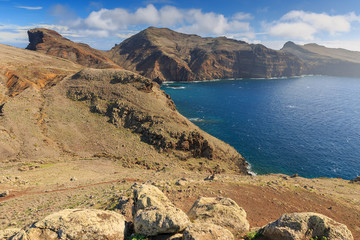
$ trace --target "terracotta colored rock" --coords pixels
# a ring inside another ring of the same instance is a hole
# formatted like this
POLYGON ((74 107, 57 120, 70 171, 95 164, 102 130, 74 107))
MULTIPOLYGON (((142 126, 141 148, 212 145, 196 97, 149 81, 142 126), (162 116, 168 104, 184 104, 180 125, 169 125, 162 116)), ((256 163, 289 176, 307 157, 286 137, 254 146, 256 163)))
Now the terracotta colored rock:
POLYGON ((314 237, 325 237, 329 240, 354 240, 352 234, 345 225, 337 222, 330 218, 318 213, 294 213, 286 214, 282 215, 279 219, 265 226, 262 231, 262 235, 266 237, 271 240, 276 240, 280 239, 285 240, 307 240, 314 237))
POLYGON ((189 212, 189 217, 196 222, 207 223, 211 223, 230 229, 231 231, 235 231, 239 233, 244 233, 249 231, 249 223, 245 216, 247 216, 245 210, 237 205, 232 199, 219 197, 218 198, 208 197, 202 197, 197 200, 192 207, 189 212))
POLYGON ((67 209, 52 214, 37 222, 28 228, 22 230, 11 239, 16 240, 52 240, 58 239, 67 240, 78 239, 95 240, 99 239, 116 240, 124 239, 125 235, 125 218, 120 214, 110 211, 83 209, 67 209))

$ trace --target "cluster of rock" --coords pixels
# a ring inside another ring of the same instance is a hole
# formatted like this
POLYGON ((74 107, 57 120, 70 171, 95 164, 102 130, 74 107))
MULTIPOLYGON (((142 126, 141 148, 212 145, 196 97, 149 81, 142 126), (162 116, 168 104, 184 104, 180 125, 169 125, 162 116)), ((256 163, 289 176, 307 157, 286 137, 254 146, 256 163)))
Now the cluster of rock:
MULTIPOLYGON (((126 221, 123 215, 112 211, 81 209, 67 209, 50 215, 26 228, 19 230, 9 229, 0 232, 0 239, 25 240, 56 239, 68 240, 73 239, 98 239, 121 240, 133 233, 155 239, 160 236, 164 239, 206 240, 213 239, 229 240, 234 238, 234 233, 238 236, 242 236, 249 232, 249 223, 246 217, 246 212, 232 200, 228 198, 199 198, 192 207, 188 215, 178 208, 155 186, 145 185, 134 186, 133 223, 126 221)), ((314 213, 294 213, 285 214, 279 219, 265 226, 259 230, 257 235, 262 239, 277 240, 297 240, 326 237, 327 240, 353 240, 353 236, 346 226, 335 221, 323 215, 314 213)))

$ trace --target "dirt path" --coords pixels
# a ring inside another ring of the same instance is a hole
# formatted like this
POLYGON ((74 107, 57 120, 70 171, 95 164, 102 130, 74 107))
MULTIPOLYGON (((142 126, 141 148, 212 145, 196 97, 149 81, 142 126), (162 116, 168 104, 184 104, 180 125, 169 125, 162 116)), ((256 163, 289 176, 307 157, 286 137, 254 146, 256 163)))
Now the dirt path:
MULTIPOLYGON (((11 227, 20 227, 42 218, 51 213, 66 208, 94 208, 103 209, 117 202, 120 196, 128 196, 131 185, 148 181, 157 185, 170 199, 177 206, 187 212, 199 196, 219 196, 228 197, 234 200, 245 209, 251 227, 260 227, 279 218, 283 213, 300 212, 315 212, 323 214, 339 222, 346 224, 353 234, 355 239, 360 239, 360 185, 352 184, 340 179, 314 179, 290 178, 283 175, 251 176, 219 175, 216 181, 203 181, 207 174, 188 172, 184 170, 174 169, 164 172, 158 172, 140 169, 129 169, 120 167, 111 161, 103 160, 96 161, 92 160, 57 164, 48 168, 25 172, 15 172, 21 178, 32 179, 26 187, 13 186, 9 196, 0 199, 0 229, 11 227), (183 185, 177 185, 176 181, 183 177, 187 179, 183 185), (69 176, 78 176, 78 180, 71 182, 69 176), (53 172, 57 172, 56 179, 53 179, 53 172), (58 169, 65 169, 59 173, 58 169)), ((0 174, 8 174, 14 171, 10 169, 0 174)), ((0 183, 0 190, 4 189, 4 185, 0 183)))

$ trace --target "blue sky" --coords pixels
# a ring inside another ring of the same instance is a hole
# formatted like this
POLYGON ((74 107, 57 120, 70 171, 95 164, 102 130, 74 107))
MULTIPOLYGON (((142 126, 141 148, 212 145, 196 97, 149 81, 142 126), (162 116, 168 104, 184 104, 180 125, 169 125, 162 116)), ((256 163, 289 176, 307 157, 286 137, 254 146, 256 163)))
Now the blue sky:
POLYGON ((339 47, 360 51, 360 1, 356 0, 341 1, 329 0, 299 0, 295 1, 289 0, 210 0, 205 1, 187 0, 159 0, 127 1, 123 0, 113 1, 57 1, 0 0, 1 15, 0 20, 0 43, 21 47, 25 47, 28 43, 26 30, 37 27, 44 27, 56 30, 66 37, 74 41, 87 43, 98 49, 106 50, 130 36, 149 26, 167 27, 177 31, 205 36, 225 36, 236 39, 244 40, 250 43, 260 43, 272 48, 279 49, 286 41, 290 40, 300 44, 315 42, 330 47, 339 47))

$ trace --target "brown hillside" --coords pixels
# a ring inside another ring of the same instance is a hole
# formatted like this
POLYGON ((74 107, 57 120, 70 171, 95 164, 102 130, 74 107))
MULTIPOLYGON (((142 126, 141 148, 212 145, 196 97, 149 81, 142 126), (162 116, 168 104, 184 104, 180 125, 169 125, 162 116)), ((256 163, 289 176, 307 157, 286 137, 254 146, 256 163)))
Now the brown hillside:
POLYGON ((56 58, 38 53, 8 46, 0 44, 0 80, 2 80, 2 86, 5 95, 14 96, 20 93, 24 90, 30 87, 34 87, 38 89, 55 84, 66 76, 74 73, 80 70, 81 66, 64 59, 56 58))
POLYGON ((105 52, 98 50, 92 48, 86 44, 73 42, 68 39, 63 37, 58 33, 52 30, 40 28, 28 30, 29 42, 27 49, 36 51, 50 55, 67 59, 86 67, 101 68, 121 68, 108 58, 106 56, 105 52))
POLYGON ((221 172, 227 170, 243 173, 247 172, 245 160, 232 147, 202 131, 178 112, 169 96, 160 90, 159 85, 140 75, 122 69, 84 69, 73 75, 81 67, 67 60, 2 45, 0 54, 1 86, 0 147, 0 160, 9 160, 14 159, 20 161, 64 159, 95 157, 100 157, 118 160, 125 166, 139 165, 151 169, 159 169, 171 164, 191 169, 221 172))
POLYGON ((164 81, 188 81, 203 80, 225 78, 241 78, 245 77, 264 78, 300 75, 303 70, 303 63, 296 57, 291 54, 281 52, 269 49, 261 45, 248 44, 244 42, 225 38, 226 37, 212 38, 203 38, 196 35, 189 35, 176 32, 169 29, 150 27, 124 41, 109 51, 110 57, 113 61, 126 69, 137 72, 151 79, 158 79, 164 81))
POLYGON ((360 77, 360 52, 351 51, 343 49, 339 49, 329 48, 315 44, 297 45, 292 42, 287 42, 281 50, 283 52, 289 53, 294 55, 298 57, 304 61, 306 65, 306 70, 303 74, 315 74, 335 76, 356 77, 360 77))

